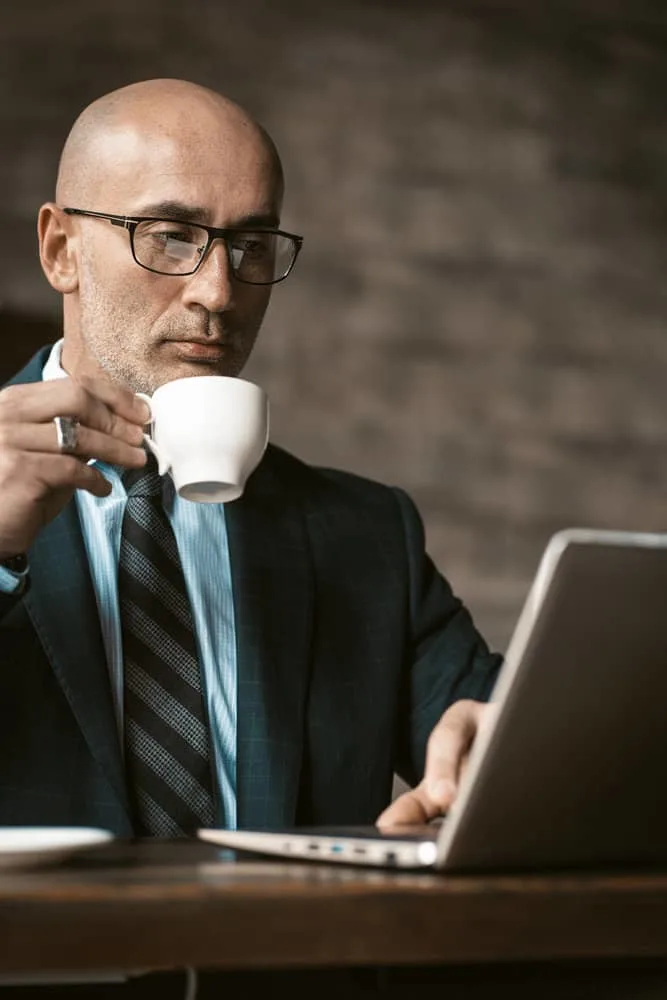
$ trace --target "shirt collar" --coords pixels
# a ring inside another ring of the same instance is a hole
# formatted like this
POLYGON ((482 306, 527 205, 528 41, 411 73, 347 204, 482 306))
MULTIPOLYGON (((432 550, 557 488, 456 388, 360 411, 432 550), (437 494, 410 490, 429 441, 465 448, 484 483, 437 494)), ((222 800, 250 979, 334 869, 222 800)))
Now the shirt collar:
POLYGON ((44 381, 67 377, 67 372, 62 368, 61 359, 64 339, 62 338, 54 344, 44 365, 42 373, 42 377, 44 381))

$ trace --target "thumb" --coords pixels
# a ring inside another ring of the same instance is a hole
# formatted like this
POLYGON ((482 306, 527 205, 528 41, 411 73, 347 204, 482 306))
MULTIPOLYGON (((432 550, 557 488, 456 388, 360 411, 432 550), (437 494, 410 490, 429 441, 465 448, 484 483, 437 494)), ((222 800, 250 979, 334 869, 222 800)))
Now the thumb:
POLYGON ((411 825, 424 825, 447 810, 454 797, 456 789, 453 784, 444 779, 439 782, 432 795, 428 790, 424 780, 419 785, 397 797, 382 813, 376 821, 376 825, 383 827, 411 825))

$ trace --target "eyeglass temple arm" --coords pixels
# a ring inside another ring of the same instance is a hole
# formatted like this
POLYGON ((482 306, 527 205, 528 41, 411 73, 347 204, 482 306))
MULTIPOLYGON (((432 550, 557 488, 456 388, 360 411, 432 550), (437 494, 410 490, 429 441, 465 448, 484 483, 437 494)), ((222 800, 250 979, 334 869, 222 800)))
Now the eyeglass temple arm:
POLYGON ((63 211, 69 215, 76 215, 97 218, 107 221, 116 226, 129 229, 135 222, 130 218, 110 215, 110 214, 78 209, 67 207, 63 211))

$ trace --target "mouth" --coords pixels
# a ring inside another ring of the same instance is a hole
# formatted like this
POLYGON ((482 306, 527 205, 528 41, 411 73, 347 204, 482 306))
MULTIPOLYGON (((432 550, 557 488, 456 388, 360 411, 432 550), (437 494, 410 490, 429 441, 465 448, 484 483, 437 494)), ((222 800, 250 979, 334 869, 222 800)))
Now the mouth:
POLYGON ((203 363, 213 363, 222 361, 231 354, 229 347, 219 342, 209 340, 205 341, 192 339, 190 340, 170 341, 177 357, 182 360, 203 363))

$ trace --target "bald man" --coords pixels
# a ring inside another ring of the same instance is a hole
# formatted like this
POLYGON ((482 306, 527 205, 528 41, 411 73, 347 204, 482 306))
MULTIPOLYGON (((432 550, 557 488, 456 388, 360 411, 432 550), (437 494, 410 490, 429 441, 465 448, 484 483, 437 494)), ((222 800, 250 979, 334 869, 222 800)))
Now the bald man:
MULTIPOLYGON (((151 79, 107 94, 82 112, 65 142, 54 201, 39 212, 40 259, 48 281, 63 297, 63 340, 42 350, 0 394, 0 651, 0 824, 81 824, 105 827, 120 835, 140 834, 132 808, 133 792, 122 755, 125 724, 123 662, 117 579, 121 524, 127 495, 121 474, 146 464, 142 435, 149 408, 134 393, 149 393, 176 377, 240 374, 256 341, 274 283, 288 276, 297 258, 302 238, 280 230, 284 175, 274 143, 246 111, 217 93, 184 81, 151 79), (239 261, 256 240, 270 241, 276 256, 266 282, 254 283, 239 261), (150 253, 174 229, 186 247, 176 264, 150 253)), ((164 483, 165 509, 174 531, 194 618, 212 753, 216 824, 256 826, 327 823, 424 822, 447 808, 499 667, 462 605, 425 553, 421 518, 405 493, 343 472, 312 468, 270 443, 242 498, 228 505, 195 505, 175 495, 170 480, 164 483), (390 805, 395 771, 412 789, 390 805)))

